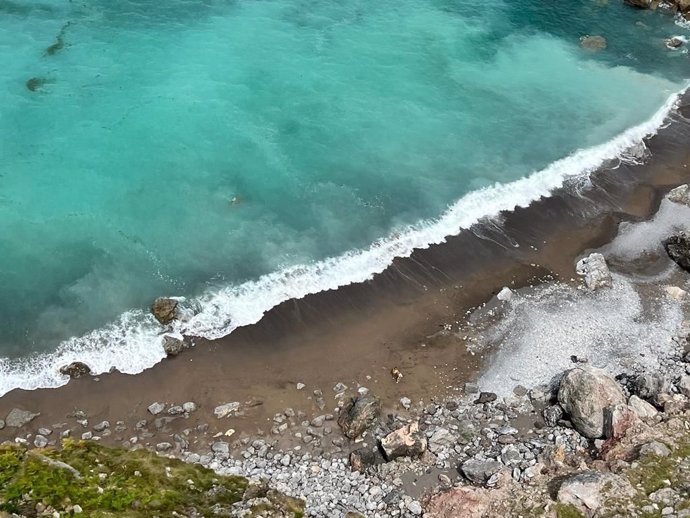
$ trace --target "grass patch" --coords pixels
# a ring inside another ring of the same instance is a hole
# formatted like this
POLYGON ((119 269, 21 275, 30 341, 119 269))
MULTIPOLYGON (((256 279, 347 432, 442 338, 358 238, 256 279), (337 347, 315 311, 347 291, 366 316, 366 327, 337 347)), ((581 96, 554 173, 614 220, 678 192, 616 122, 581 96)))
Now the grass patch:
POLYGON ((557 518, 586 518, 585 515, 572 505, 568 504, 557 503, 555 509, 557 518))

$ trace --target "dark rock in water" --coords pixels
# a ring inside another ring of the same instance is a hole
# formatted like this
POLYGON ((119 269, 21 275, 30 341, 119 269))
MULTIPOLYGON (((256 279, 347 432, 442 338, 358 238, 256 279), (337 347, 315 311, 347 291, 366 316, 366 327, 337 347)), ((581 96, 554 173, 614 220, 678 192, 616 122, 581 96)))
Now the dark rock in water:
POLYGON ((355 439, 362 435, 378 418, 381 412, 380 401, 374 396, 370 394, 366 394, 351 399, 343 408, 338 418, 338 423, 346 436, 351 439, 355 439))
POLYGON ((151 311, 156 319, 163 325, 167 325, 177 318, 177 311, 178 301, 172 298, 158 297, 151 306, 151 311))
POLYGON ((481 392, 479 396, 474 402, 474 404, 482 404, 492 402, 496 400, 498 396, 494 393, 488 392, 481 392))
POLYGON ((676 37, 672 37, 665 40, 665 45, 669 48, 675 49, 683 45, 683 40, 680 38, 676 37))
POLYGON ((427 445, 427 440, 424 434, 419 431, 419 426, 416 421, 389 434, 380 441, 384 453, 387 460, 391 461, 399 457, 417 457, 426 451, 427 445))
POLYGON ((163 347, 165 352, 167 356, 176 356, 185 349, 187 348, 185 342, 172 336, 166 335, 163 339, 163 347))
POLYGON ((625 3, 634 7, 642 8, 645 9, 650 8, 652 4, 652 0, 625 0, 625 3))
POLYGON ((82 362, 76 361, 62 367, 58 370, 61 374, 70 376, 70 378, 79 378, 83 376, 91 373, 90 367, 82 362))
POLYGON ((384 463, 385 460, 382 454, 377 450, 373 450, 366 448, 361 448, 351 452, 349 457, 351 469, 358 472, 363 473, 370 467, 375 465, 384 463))
POLYGON ((607 40, 603 36, 597 35, 589 36, 591 35, 587 35, 580 38, 580 42, 581 46, 587 49, 592 50, 601 50, 606 49, 607 45, 607 40))
POLYGON ((682 231, 665 240, 663 244, 670 258, 685 270, 690 272, 690 233, 682 231))
POLYGON ((50 46, 46 48, 45 55, 50 56, 54 55, 64 47, 64 41, 65 33, 67 29, 71 24, 71 22, 66 22, 68 23, 64 24, 57 36, 55 43, 51 44, 50 46))
POLYGON ((27 89, 33 92, 38 90, 48 82, 45 78, 33 77, 27 80, 25 84, 27 89))
POLYGON ((557 404, 545 408, 543 411, 543 415, 545 424, 550 427, 555 427, 562 418, 563 418, 564 414, 563 408, 557 404))

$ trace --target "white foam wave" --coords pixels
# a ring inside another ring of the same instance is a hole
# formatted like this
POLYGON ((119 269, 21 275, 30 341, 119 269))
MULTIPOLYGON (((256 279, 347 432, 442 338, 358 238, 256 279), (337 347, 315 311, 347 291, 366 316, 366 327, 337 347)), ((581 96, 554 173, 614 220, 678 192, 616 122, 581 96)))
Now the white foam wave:
MULTIPOLYGON (((567 178, 588 176, 607 160, 617 158, 624 160, 638 154, 631 152, 647 137, 654 134, 663 125, 682 91, 670 96, 665 105, 646 122, 629 129, 606 143, 576 152, 525 178, 506 184, 499 184, 469 193, 452 205, 436 220, 424 221, 376 242, 366 249, 355 251, 309 265, 294 266, 262 277, 254 281, 209 292, 189 303, 200 310, 188 321, 175 323, 174 332, 213 339, 225 336, 238 327, 257 323, 268 310, 285 301, 367 280, 386 269, 396 257, 407 257, 416 249, 424 249, 466 229, 481 219, 526 206, 562 186, 567 178)), ((65 342, 53 353, 21 360, 0 359, 0 396, 15 388, 31 389, 61 386, 69 379, 58 372, 59 367, 75 360, 86 362, 96 374, 107 372, 113 367, 124 373, 135 374, 153 366, 164 357, 161 329, 152 316, 141 310, 125 312, 116 322, 65 342)))

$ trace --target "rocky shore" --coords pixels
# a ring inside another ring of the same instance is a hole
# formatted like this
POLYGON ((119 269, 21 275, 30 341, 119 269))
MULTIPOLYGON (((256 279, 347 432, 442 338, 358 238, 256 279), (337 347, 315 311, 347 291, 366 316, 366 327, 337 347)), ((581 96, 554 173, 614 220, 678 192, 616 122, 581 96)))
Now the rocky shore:
MULTIPOLYGON (((76 409, 66 422, 36 429, 31 426, 39 414, 16 407, 0 423, 0 428, 15 430, 14 440, 2 446, 54 457, 65 443, 74 448, 112 442, 132 452, 151 450, 163 459, 182 459, 189 465, 214 471, 223 480, 243 480, 250 489, 236 494, 231 504, 214 507, 214 515, 239 516, 397 517, 584 516, 690 516, 690 381, 688 272, 690 248, 687 220, 673 220, 690 208, 690 187, 681 186, 670 193, 653 222, 632 224, 612 243, 575 261, 581 278, 566 288, 584 304, 615 293, 621 284, 630 283, 641 304, 633 320, 655 319, 660 331, 646 350, 628 336, 628 351, 611 348, 612 363, 603 355, 616 339, 590 332, 597 327, 591 314, 576 322, 553 320, 551 327, 569 325, 575 341, 595 340, 598 350, 578 348, 578 344, 546 343, 551 356, 542 359, 551 369, 533 369, 533 383, 514 384, 504 391, 513 374, 507 368, 500 383, 487 372, 475 383, 467 383, 452 395, 419 402, 403 396, 394 409, 384 408, 366 379, 356 386, 334 383, 331 393, 308 389, 302 382, 288 388, 306 395, 316 412, 289 409, 276 413, 258 434, 238 434, 231 424, 263 402, 256 400, 224 402, 213 408, 214 429, 226 429, 210 435, 207 422, 185 427, 199 410, 197 402, 150 403, 146 418, 129 427, 124 421, 97 420, 76 409), (561 369, 563 354, 570 365, 561 369)), ((498 356, 521 331, 510 319, 521 305, 531 296, 517 288, 505 288, 492 300, 470 312, 464 321, 445 324, 441 332, 463 334, 468 348, 494 347, 498 356), (512 331, 495 333, 507 321, 512 331)), ((0 490, 0 508, 20 516, 58 516, 89 511, 87 502, 70 501, 62 506, 30 491, 21 496, 23 504, 20 515, 5 482, 0 490)), ((174 511, 178 516, 204 515, 202 511, 182 506, 174 511)), ((75 480, 86 474, 61 459, 75 480)), ((404 372, 390 372, 404 386, 404 372)), ((611 319, 618 319, 615 305, 610 305, 611 319)), ((75 364, 74 374, 84 375, 83 368, 75 364)), ((512 356, 512 362, 521 363, 525 358, 512 356)), ((102 457, 110 450, 100 445, 102 457)), ((544 303, 537 295, 532 303, 544 303)), ((543 344, 531 343, 537 351, 543 344)))

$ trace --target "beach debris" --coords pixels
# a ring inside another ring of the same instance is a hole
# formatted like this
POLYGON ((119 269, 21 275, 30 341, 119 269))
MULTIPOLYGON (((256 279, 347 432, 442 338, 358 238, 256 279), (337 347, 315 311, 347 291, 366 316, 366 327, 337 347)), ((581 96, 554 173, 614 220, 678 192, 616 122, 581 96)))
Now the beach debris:
POLYGON ((498 300, 503 302, 507 302, 511 300, 513 295, 513 291, 509 288, 507 287, 503 287, 497 295, 498 300))
POLYGON ((679 301, 683 300, 687 296, 687 292, 679 287, 673 286, 664 287, 664 291, 673 299, 679 301))
POLYGON ((226 403, 215 407, 214 412, 215 417, 220 419, 228 416, 233 413, 235 413, 239 410, 240 406, 240 402, 232 402, 226 403))
POLYGON ((185 349, 188 348, 184 341, 177 338, 166 334, 163 338, 163 347, 164 351, 168 357, 176 356, 185 349))
POLYGON ((40 415, 40 413, 34 413, 29 411, 16 408, 13 408, 5 418, 5 422, 6 426, 10 427, 19 428, 27 424, 40 415))
POLYGON ((603 255, 599 253, 593 253, 577 262, 576 267, 577 274, 585 277, 585 282, 588 288, 592 290, 596 290, 603 287, 610 287, 612 283, 611 275, 603 255))
POLYGON ((426 451, 427 447, 427 440, 424 434, 420 432, 418 422, 415 421, 392 432, 387 435, 380 440, 380 444, 386 458, 389 462, 399 457, 418 457, 426 451))
POLYGON ((570 477, 562 482, 558 491, 557 498, 560 503, 572 506, 585 516, 592 516, 596 514, 597 510, 611 498, 620 498, 633 495, 634 491, 629 482, 618 475, 589 470, 570 477))
POLYGON ((177 309, 179 302, 175 299, 164 297, 158 297, 153 303, 151 307, 151 312, 160 324, 167 325, 177 318, 177 309))
POLYGON ((690 233, 685 231, 681 231, 667 238, 663 243, 665 249, 670 258, 685 270, 690 272, 690 233))
POLYGON ((391 375, 397 384, 403 377, 402 373, 398 367, 393 367, 390 372, 391 372, 391 375))
POLYGON ((147 409, 150 414, 155 415, 156 415, 162 412, 165 408, 165 404, 159 402, 155 402, 150 405, 149 405, 147 409))
POLYGON ((371 394, 352 398, 345 404, 340 413, 337 421, 343 432, 347 437, 354 440, 360 437, 379 417, 381 410, 380 402, 378 398, 371 394))
POLYGON ((490 392, 480 392, 479 396, 474 402, 474 404, 483 404, 491 402, 496 401, 497 397, 497 394, 490 392))
POLYGON ((688 206, 690 206, 690 186, 686 183, 675 188, 668 193, 667 198, 671 202, 688 206))
POLYGON ((83 376, 87 375, 91 373, 90 367, 86 364, 79 361, 75 361, 67 365, 60 367, 59 372, 64 375, 66 375, 73 379, 79 378, 83 376))
POLYGON ((603 50, 607 48, 607 42, 606 38, 600 35, 585 35, 580 38, 580 45, 584 48, 589 50, 596 51, 603 50))
POLYGON ((26 81, 25 85, 28 90, 32 92, 35 92, 40 89, 49 82, 46 78, 38 77, 32 77, 26 81))
POLYGON ((412 403, 410 399, 406 397, 402 397, 401 399, 400 397, 400 403, 403 408, 407 410, 411 409, 410 408, 412 403))
POLYGON ((588 366, 579 366, 566 372, 561 381, 558 393, 558 401, 568 415, 575 429, 582 435, 591 439, 596 439, 604 436, 604 410, 611 405, 624 404, 626 399, 618 383, 603 370, 588 366))

